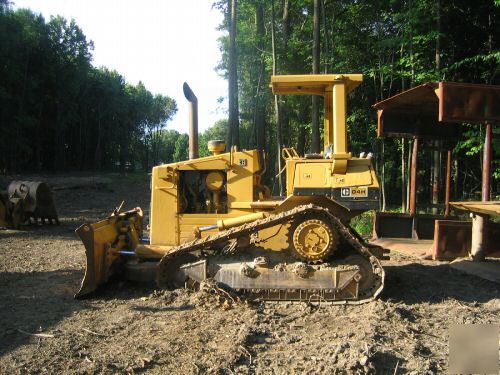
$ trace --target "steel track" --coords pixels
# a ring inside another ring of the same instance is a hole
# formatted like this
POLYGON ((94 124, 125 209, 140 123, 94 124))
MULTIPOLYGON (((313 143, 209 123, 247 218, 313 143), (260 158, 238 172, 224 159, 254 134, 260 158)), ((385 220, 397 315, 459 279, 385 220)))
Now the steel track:
POLYGON ((370 301, 377 297, 382 291, 384 284, 384 278, 385 274, 379 259, 370 252, 369 248, 355 232, 349 227, 345 225, 336 217, 331 214, 326 208, 309 204, 299 206, 284 212, 269 215, 268 217, 225 230, 209 236, 184 243, 171 249, 168 253, 163 256, 158 265, 157 280, 159 285, 165 285, 165 281, 168 280, 168 269, 167 264, 176 257, 185 254, 197 251, 210 249, 216 246, 225 245, 230 241, 243 236, 249 236, 263 229, 271 227, 307 217, 321 217, 329 221, 338 232, 343 239, 347 242, 356 253, 364 257, 371 265, 372 274, 367 276, 372 279, 372 285, 360 293, 357 300, 338 300, 332 302, 339 304, 358 304, 370 301))

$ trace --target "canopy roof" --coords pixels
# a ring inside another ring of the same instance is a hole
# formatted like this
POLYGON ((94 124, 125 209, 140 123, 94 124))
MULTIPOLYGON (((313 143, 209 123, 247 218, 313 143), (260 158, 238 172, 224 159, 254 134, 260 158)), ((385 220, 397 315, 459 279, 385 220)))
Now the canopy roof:
POLYGON ((397 113, 414 114, 433 114, 437 119, 439 104, 438 83, 430 82, 415 87, 388 98, 373 105, 372 107, 378 110, 385 110, 397 113))
POLYGON ((443 82, 430 82, 412 88, 373 105, 378 111, 378 136, 415 137, 437 139, 454 139, 458 137, 459 131, 458 127, 442 123, 457 123, 470 122, 474 123, 491 122, 500 122, 500 86, 443 82))
POLYGON ((332 91, 333 85, 341 83, 345 83, 346 89, 346 93, 353 91, 362 81, 362 74, 320 74, 316 75, 276 75, 271 77, 271 85, 273 93, 277 95, 304 94, 325 95, 325 92, 332 91))

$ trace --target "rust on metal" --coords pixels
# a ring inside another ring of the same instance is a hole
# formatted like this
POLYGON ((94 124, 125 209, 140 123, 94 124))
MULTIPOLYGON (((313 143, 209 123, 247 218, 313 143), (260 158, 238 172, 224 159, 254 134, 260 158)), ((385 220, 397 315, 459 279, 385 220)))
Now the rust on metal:
MULTIPOLYGON (((452 260, 459 257, 466 257, 471 253, 472 245, 472 221, 444 220, 436 220, 435 225, 434 243, 432 249, 432 258, 436 260, 452 260)), ((485 256, 490 257, 500 258, 500 242, 494 240, 500 238, 500 224, 497 223, 487 222, 488 234, 488 239, 484 254, 485 256)))
POLYGON ((434 139, 458 139, 459 133, 459 128, 454 126, 443 126, 447 123, 478 122, 500 122, 500 108, 497 104, 500 100, 500 86, 444 82, 429 82, 410 89, 372 105, 378 112, 378 136, 393 137, 414 137, 434 139))
POLYGON ((466 201, 462 202, 450 202, 451 205, 457 208, 469 211, 474 213, 493 216, 500 216, 500 201, 491 201, 487 202, 481 201, 466 201))
POLYGON ((436 91, 439 87, 439 84, 435 82, 428 82, 407 90, 374 104, 373 107, 378 110, 380 109, 384 110, 388 109, 397 111, 399 113, 411 113, 419 115, 423 113, 432 114, 437 113, 437 106, 439 103, 439 97, 436 91))
POLYGON ((409 211, 412 216, 416 214, 416 209, 417 187, 417 169, 418 157, 419 139, 415 138, 414 140, 412 153, 411 164, 410 188, 410 198, 409 211))
POLYGON ((435 260, 451 260, 460 257, 467 256, 471 248, 472 226, 471 222, 450 220, 436 220, 435 225, 434 242, 432 250, 432 258, 435 260))
POLYGON ((494 229, 493 223, 488 223, 489 216, 500 216, 500 201, 493 201, 489 202, 485 201, 470 201, 468 202, 453 202, 452 205, 460 209, 466 210, 473 213, 472 218, 472 230, 471 253, 474 261, 483 261, 489 248, 496 245, 494 239, 500 237, 498 233, 491 233, 494 229))
POLYGON ((500 103, 500 86, 445 82, 439 82, 438 96, 439 98, 439 122, 455 122, 459 123, 466 122, 500 122, 500 106, 497 104, 500 103))
POLYGON ((372 107, 378 110, 378 137, 388 137, 409 138, 418 137, 422 139, 458 139, 459 133, 459 128, 439 126, 438 117, 439 97, 437 93, 439 87, 438 83, 430 82, 415 87, 374 104, 372 107))
POLYGON ((380 212, 376 212, 374 219, 374 231, 373 236, 375 239, 386 238, 402 238, 418 240, 430 240, 434 238, 434 226, 436 220, 442 219, 441 215, 424 214, 414 215, 398 213, 380 212))
POLYGON ((437 120, 437 114, 422 113, 418 115, 411 112, 402 112, 394 111, 390 109, 378 110, 378 119, 377 136, 382 137, 411 138, 416 137, 423 139, 457 140, 459 137, 459 128, 451 126, 444 126, 437 120))
MULTIPOLYGON (((378 136, 415 138, 410 185, 410 215, 417 216, 416 203, 416 189, 417 161, 418 139, 424 139, 457 141, 460 130, 460 126, 452 126, 448 124, 466 122, 485 123, 486 127, 484 147, 482 185, 482 201, 488 201, 490 194, 491 162, 491 124, 500 122, 500 86, 442 82, 432 82, 423 84, 372 105, 378 112, 378 136)), ((491 228, 483 214, 476 212, 474 218, 474 224, 472 252, 475 259, 482 259, 488 238, 494 238, 488 232, 491 228)), ((449 218, 450 210, 449 206, 450 194, 451 162, 451 152, 447 153, 447 171, 445 201, 445 217, 449 218)), ((440 233, 448 231, 461 230, 458 226, 443 224, 443 228, 440 232, 438 227, 435 232, 436 249, 440 249, 440 233)))
POLYGON ((485 129, 485 137, 483 155, 483 160, 482 183, 482 201, 490 201, 490 188, 491 166, 491 147, 492 127, 491 123, 487 123, 485 129))

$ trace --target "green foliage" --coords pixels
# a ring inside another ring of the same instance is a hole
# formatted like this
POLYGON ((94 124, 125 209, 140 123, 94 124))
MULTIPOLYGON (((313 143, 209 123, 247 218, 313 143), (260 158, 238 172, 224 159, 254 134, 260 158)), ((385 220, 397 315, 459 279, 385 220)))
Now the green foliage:
MULTIPOLYGON (((387 204, 401 204, 401 146, 399 140, 386 139, 382 156, 382 141, 376 137, 377 114, 371 107, 374 103, 422 83, 439 80, 460 81, 475 83, 499 84, 500 51, 499 46, 500 23, 497 0, 439 2, 435 0, 390 0, 368 1, 338 0, 322 1, 321 30, 321 73, 364 73, 365 81, 349 96, 348 111, 349 146, 353 154, 371 151, 376 155, 374 161, 380 176, 384 163, 387 204), (440 62, 437 67, 436 54, 440 62)), ((271 37, 271 1, 253 0, 238 0, 238 18, 237 33, 240 119, 242 131, 248 136, 241 136, 242 147, 256 148, 260 99, 264 103, 265 133, 265 147, 269 163, 266 179, 269 184, 276 173, 276 128, 272 95, 267 86, 272 72, 271 37), (263 7, 265 33, 262 38, 258 34, 257 9, 263 7)), ((312 45, 313 1, 309 0, 274 1, 276 14, 277 68, 278 74, 307 74, 312 72, 312 45)), ((453 155, 458 159, 458 170, 454 177, 458 193, 476 191, 481 171, 481 154, 484 131, 476 125, 465 128, 453 155)), ((283 145, 298 147, 303 152, 309 152, 311 141, 311 100, 307 97, 280 97, 283 121, 283 145)), ((424 144, 419 163, 423 168, 419 186, 422 203, 428 201, 431 158, 424 144)), ((227 77, 228 41, 226 34, 220 38, 221 60, 217 68, 222 76, 227 77)), ((493 163, 496 191, 500 188, 500 162, 493 156, 493 163)), ((227 0, 218 0, 214 6, 227 15, 227 0)), ((496 137, 493 142, 494 156, 500 152, 500 142, 496 137)), ((226 16, 220 29, 227 29, 226 16)))
POLYGON ((93 46, 73 19, 69 22, 61 16, 52 17, 47 23, 42 16, 25 9, 13 10, 3 0, 0 4, 0 135, 0 172, 9 172, 43 170, 108 169, 119 165, 122 169, 127 164, 140 160, 146 170, 159 159, 159 133, 177 111, 175 100, 162 95, 152 95, 141 82, 136 86, 128 84, 119 73, 103 68, 94 68, 91 64, 93 46))
POLYGON ((164 129, 160 131, 159 150, 159 163, 162 164, 170 163, 174 161, 174 157, 176 141, 181 134, 175 130, 169 129, 164 129))
MULTIPOLYGON (((177 110, 175 101, 163 95, 154 95, 141 83, 131 85, 116 71, 91 66, 93 46, 75 22, 57 16, 48 21, 27 9, 12 10, 7 0, 0 1, 0 171, 106 169, 140 160, 145 171, 154 165, 187 159, 187 136, 166 128, 177 110)), ((389 139, 382 141, 376 137, 376 114, 371 104, 427 81, 440 80, 492 84, 500 84, 500 40, 499 0, 454 0, 449 2, 433 0, 382 0, 374 1, 321 1, 321 73, 364 73, 365 81, 348 98, 349 147, 353 154, 370 151, 375 153, 374 163, 380 175, 383 164, 387 204, 400 205, 403 179, 401 175, 401 141, 389 139)), ((277 172, 276 154, 277 150, 274 99, 268 86, 272 70, 271 37, 271 1, 255 0, 238 0, 237 49, 241 148, 260 148, 266 151, 268 164, 265 179, 271 185, 277 172)), ((277 74, 309 74, 312 70, 312 42, 313 0, 275 0, 277 74)), ((477 192, 480 180, 484 126, 470 125, 464 127, 459 141, 452 153, 457 162, 453 175, 458 195, 477 192)), ((301 153, 308 152, 311 144, 311 99, 307 96, 280 97, 283 145, 297 147, 301 153)), ((428 202, 431 158, 427 145, 423 143, 420 154, 419 201, 428 202)), ((211 139, 226 139, 227 121, 223 119, 200 135, 200 156, 208 156, 207 142, 211 139)), ((500 191, 499 130, 493 127, 493 190, 500 191)), ((221 59, 216 71, 227 78, 229 38, 225 33, 219 40, 221 59)), ((221 29, 228 30, 227 0, 217 0, 213 6, 225 14, 221 29)))
POLYGON ((212 154, 208 150, 207 143, 211 140, 226 140, 227 125, 228 123, 226 119, 217 121, 212 127, 211 127, 201 134, 199 138, 199 151, 200 157, 210 156, 212 154))
POLYGON ((353 229, 363 237, 368 237, 372 235, 374 212, 375 211, 367 211, 357 216, 351 220, 350 224, 353 229))
POLYGON ((189 138, 187 134, 180 134, 177 138, 175 142, 174 152, 173 157, 173 161, 175 162, 187 160, 188 158, 189 138))

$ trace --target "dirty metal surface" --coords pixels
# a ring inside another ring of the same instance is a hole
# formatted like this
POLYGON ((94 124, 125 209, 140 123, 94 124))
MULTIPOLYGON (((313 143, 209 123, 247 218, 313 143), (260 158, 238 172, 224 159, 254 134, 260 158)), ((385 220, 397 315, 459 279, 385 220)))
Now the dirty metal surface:
POLYGON ((437 139, 452 141, 456 141, 460 135, 460 129, 456 126, 444 126, 438 120, 437 113, 424 113, 416 114, 412 112, 407 112, 401 113, 397 112, 393 112, 388 109, 378 111, 378 119, 377 136, 382 137, 411 138, 430 139, 434 140, 437 139))
POLYGON ((38 181, 12 181, 9 185, 7 190, 9 199, 21 199, 23 202, 23 209, 26 218, 32 218, 37 222, 39 218, 43 224, 47 219, 51 224, 53 219, 58 225, 59 222, 51 190, 46 183, 38 181))
POLYGON ((472 226, 471 222, 451 220, 438 220, 435 224, 435 229, 434 242, 432 250, 432 258, 435 260, 450 260, 459 257, 467 257, 471 248, 472 226))
MULTIPOLYGON (((447 220, 436 220, 435 227, 434 243, 432 249, 432 258, 436 260, 452 260, 456 258, 469 256, 471 250, 472 232, 472 223, 469 221, 447 220)), ((487 241, 486 255, 490 257, 500 257, 500 243, 498 240, 500 237, 500 224, 489 222, 487 228, 487 232, 488 236, 487 241)))
MULTIPOLYGON (((421 214, 415 215, 398 213, 376 212, 374 220, 374 238, 402 238, 428 240, 432 240, 434 237, 434 228, 436 220, 444 219, 445 217, 441 215, 429 215, 421 214)), ((456 218, 448 216, 448 220, 456 218)))
POLYGON ((303 301, 318 298, 323 301, 354 300, 358 299, 359 282, 362 277, 358 266, 345 266, 317 268, 300 263, 295 263, 295 268, 271 263, 256 265, 252 261, 242 262, 238 259, 219 258, 219 263, 217 257, 204 259, 193 263, 181 266, 180 271, 185 278, 200 283, 207 280, 207 278, 213 278, 221 286, 256 297, 271 300, 303 301))
POLYGON ((500 86, 496 85, 486 85, 446 82, 440 82, 438 91, 439 101, 439 122, 500 122, 500 106, 497 104, 500 103, 500 86))
POLYGON ((457 140, 460 129, 456 126, 446 126, 446 123, 461 123, 465 122, 482 123, 500 123, 500 117, 500 91, 500 87, 495 85, 486 85, 444 82, 429 82, 400 93, 373 105, 378 112, 378 136, 393 137, 440 139, 457 140))
POLYGON ((428 82, 404 91, 382 101, 375 103, 372 107, 378 110, 389 110, 401 113, 428 114, 437 114, 439 101, 439 98, 436 92, 439 86, 437 82, 428 82))
POLYGON ((487 215, 494 216, 500 216, 500 201, 491 201, 487 202, 481 201, 468 201, 466 202, 450 202, 450 204, 459 209, 470 211, 474 213, 487 215))
MULTIPOLYGON (((335 229, 339 232, 345 242, 350 245, 352 251, 365 259, 368 265, 365 269, 365 275, 370 281, 370 287, 365 288, 363 293, 359 293, 358 298, 353 301, 342 296, 334 295, 332 302, 337 303, 364 303, 372 300, 380 294, 384 285, 384 278, 385 274, 380 262, 373 254, 367 245, 337 218, 330 214, 327 209, 310 204, 293 208, 293 209, 269 216, 263 219, 231 228, 216 234, 192 241, 184 243, 174 248, 168 253, 163 256, 158 266, 158 275, 157 280, 160 285, 167 285, 170 277, 168 264, 179 256, 201 250, 207 250, 227 243, 242 236, 250 236, 262 229, 275 226, 290 221, 297 220, 314 215, 317 217, 327 217, 329 222, 333 224, 335 229)), ((314 287, 311 291, 316 291, 314 287)))

